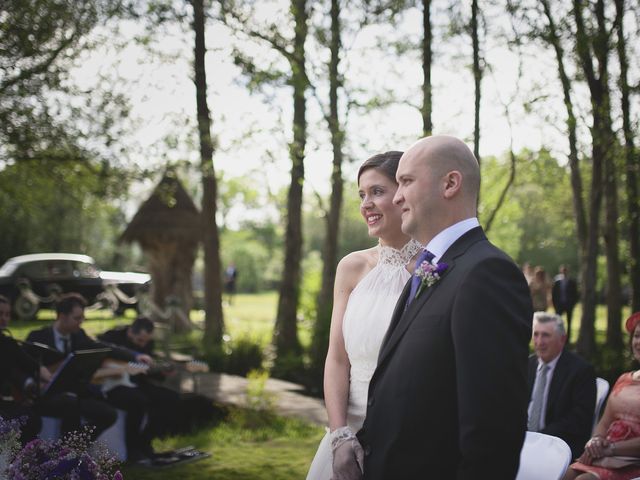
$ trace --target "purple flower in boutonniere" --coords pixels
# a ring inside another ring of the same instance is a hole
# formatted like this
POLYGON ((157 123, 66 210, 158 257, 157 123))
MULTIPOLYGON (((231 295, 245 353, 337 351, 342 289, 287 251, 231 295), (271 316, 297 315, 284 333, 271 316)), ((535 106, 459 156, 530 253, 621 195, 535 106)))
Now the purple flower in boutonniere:
POLYGON ((414 273, 421 281, 421 283, 416 293, 416 298, 424 288, 429 288, 440 280, 442 273, 448 268, 448 264, 441 262, 430 262, 425 260, 417 267, 414 273))

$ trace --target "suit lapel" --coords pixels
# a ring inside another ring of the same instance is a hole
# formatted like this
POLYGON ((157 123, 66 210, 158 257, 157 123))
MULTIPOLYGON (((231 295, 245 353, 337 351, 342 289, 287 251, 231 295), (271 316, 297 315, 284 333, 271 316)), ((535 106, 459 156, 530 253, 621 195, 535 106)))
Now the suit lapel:
POLYGON ((49 346, 57 350, 57 347, 55 343, 55 337, 53 327, 48 327, 45 331, 46 338, 44 342, 42 342, 46 344, 49 346))
POLYGON ((390 324, 387 330, 383 339, 379 353, 379 358, 382 351, 389 340, 391 335, 398 323, 405 309, 405 305, 410 291, 411 286, 411 282, 412 276, 406 283, 404 288, 397 302, 393 312, 390 324))
POLYGON ((412 302, 405 311, 404 307, 408 293, 407 285, 397 304, 392 318, 392 322, 387 333, 378 357, 378 365, 382 364, 411 324, 422 310, 437 288, 446 281, 446 277, 452 272, 456 264, 456 258, 463 254, 473 243, 486 238, 481 228, 477 227, 466 233, 454 242, 439 261, 448 264, 448 267, 443 274, 438 282, 425 290, 416 298, 412 302))

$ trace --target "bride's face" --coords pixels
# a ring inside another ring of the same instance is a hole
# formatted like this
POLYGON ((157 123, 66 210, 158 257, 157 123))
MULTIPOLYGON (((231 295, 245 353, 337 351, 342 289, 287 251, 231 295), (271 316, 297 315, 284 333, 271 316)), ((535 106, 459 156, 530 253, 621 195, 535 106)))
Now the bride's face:
POLYGON ((401 209, 392 202, 394 196, 397 189, 397 183, 374 168, 363 171, 359 180, 359 195, 361 199, 360 211, 367 225, 369 235, 383 239, 387 238, 394 238, 402 234, 401 229, 401 209))

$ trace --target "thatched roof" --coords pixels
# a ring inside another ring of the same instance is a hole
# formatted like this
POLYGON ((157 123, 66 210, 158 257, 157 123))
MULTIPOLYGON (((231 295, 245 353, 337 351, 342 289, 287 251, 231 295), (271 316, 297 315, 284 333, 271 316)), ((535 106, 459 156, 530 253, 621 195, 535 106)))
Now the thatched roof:
POLYGON ((119 239, 125 242, 139 242, 143 248, 147 245, 154 245, 162 241, 193 243, 198 241, 200 234, 200 223, 199 212, 194 203, 176 176, 174 172, 168 171, 163 177, 148 200, 144 202, 119 239))

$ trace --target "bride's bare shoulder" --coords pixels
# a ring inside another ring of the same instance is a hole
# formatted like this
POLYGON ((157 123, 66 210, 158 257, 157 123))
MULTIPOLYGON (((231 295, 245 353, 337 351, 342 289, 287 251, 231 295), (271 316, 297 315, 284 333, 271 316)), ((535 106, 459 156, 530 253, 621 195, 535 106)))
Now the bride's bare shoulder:
POLYGON ((378 252, 376 247, 352 252, 342 258, 338 265, 337 274, 355 281, 356 283, 361 278, 376 265, 378 257, 378 252))

